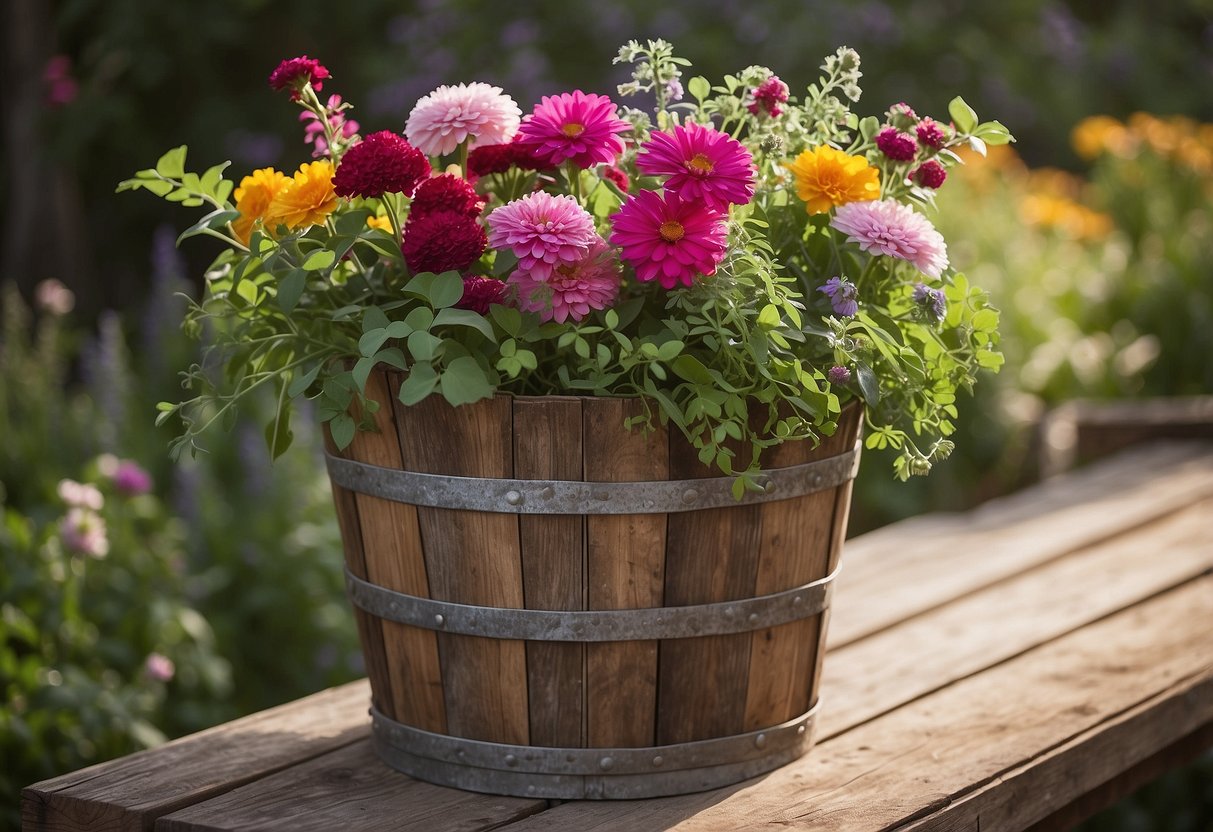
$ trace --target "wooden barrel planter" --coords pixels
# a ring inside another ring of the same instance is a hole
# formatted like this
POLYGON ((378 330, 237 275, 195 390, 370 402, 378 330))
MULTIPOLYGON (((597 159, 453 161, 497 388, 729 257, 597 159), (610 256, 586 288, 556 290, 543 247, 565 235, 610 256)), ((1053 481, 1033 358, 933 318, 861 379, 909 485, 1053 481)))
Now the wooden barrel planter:
POLYGON ((497 398, 454 409, 436 397, 407 408, 396 399, 400 375, 374 373, 367 394, 381 403, 377 433, 360 432, 346 452, 327 459, 345 547, 348 581, 372 687, 373 744, 386 764, 423 780, 482 792, 563 799, 650 797, 706 790, 753 777, 797 758, 812 745, 831 587, 847 522, 851 482, 858 464, 859 407, 849 406, 836 434, 820 444, 790 443, 771 450, 763 461, 769 492, 735 503, 720 472, 704 467, 680 434, 625 429, 625 420, 644 411, 637 400, 569 397, 497 398))

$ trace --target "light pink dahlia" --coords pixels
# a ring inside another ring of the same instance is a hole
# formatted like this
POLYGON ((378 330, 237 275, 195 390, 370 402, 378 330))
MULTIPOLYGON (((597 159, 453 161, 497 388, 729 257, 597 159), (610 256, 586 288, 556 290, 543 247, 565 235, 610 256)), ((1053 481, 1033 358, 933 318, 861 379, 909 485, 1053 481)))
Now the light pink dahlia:
POLYGON ((618 296, 620 280, 620 264, 604 240, 597 238, 582 259, 573 263, 561 263, 552 270, 547 278, 539 278, 532 272, 518 268, 507 281, 518 288, 518 303, 520 308, 539 313, 543 321, 554 320, 562 324, 569 319, 580 321, 592 310, 600 310, 611 306, 618 296))
POLYGON ((608 97, 576 91, 555 96, 545 96, 520 126, 519 133, 524 144, 534 147, 537 156, 546 160, 551 166, 557 166, 569 159, 583 170, 597 164, 612 164, 625 147, 623 141, 617 134, 631 131, 632 125, 616 116, 616 107, 608 97))
POLYGON ((593 218, 570 196, 554 196, 545 192, 538 191, 493 210, 486 219, 490 229, 489 242, 494 249, 510 248, 519 260, 519 267, 545 281, 556 265, 576 263, 584 258, 589 248, 597 238, 593 218))
POLYGON ((654 132, 636 160, 638 168, 648 175, 668 177, 662 186, 666 191, 676 194, 685 201, 702 200, 710 207, 720 211, 727 211, 729 204, 746 204, 752 199, 755 188, 755 167, 750 152, 732 137, 711 127, 692 123, 685 126, 675 126, 671 132, 654 132))
POLYGON ((884 254, 909 261, 922 273, 937 278, 948 265, 946 245, 942 236, 925 217, 903 204, 889 200, 849 203, 838 208, 830 225, 848 236, 848 242, 857 243, 864 251, 874 254, 884 254))
POLYGON ((452 152, 462 143, 470 138, 473 144, 498 144, 510 141, 517 131, 520 122, 521 112, 514 100, 499 87, 480 82, 453 86, 444 85, 419 100, 408 117, 405 132, 410 142, 429 156, 445 155, 452 152))
POLYGON ((665 289, 671 289, 680 284, 691 286, 697 275, 712 275, 723 258, 727 244, 727 227, 722 214, 699 202, 685 202, 673 193, 661 196, 654 191, 643 190, 623 204, 621 210, 612 217, 614 228, 610 242, 621 247, 623 260, 633 266, 640 281, 645 282, 657 279, 665 289))

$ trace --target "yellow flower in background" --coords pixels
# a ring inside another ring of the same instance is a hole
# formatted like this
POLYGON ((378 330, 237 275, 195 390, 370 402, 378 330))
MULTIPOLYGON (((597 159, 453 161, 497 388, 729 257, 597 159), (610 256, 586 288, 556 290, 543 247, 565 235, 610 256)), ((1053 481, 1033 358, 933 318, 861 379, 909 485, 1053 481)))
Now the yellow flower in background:
POLYGON ((391 221, 388 217, 371 216, 367 218, 367 226, 370 228, 383 230, 389 233, 393 233, 391 221))
POLYGON ((259 220, 263 219, 272 201, 286 186, 290 181, 285 175, 271 167, 257 170, 242 179, 234 194, 237 209, 242 215, 231 223, 233 231, 241 243, 248 245, 253 225, 259 220))
POLYGON ((285 225, 289 230, 323 223, 326 217, 336 209, 338 201, 332 182, 334 167, 330 161, 317 161, 303 164, 284 188, 276 194, 266 211, 263 221, 267 227, 285 225))
POLYGON ((861 156, 852 156, 825 145, 804 151, 793 161, 784 165, 794 174, 797 194, 806 204, 807 211, 811 214, 825 213, 832 208, 854 202, 876 200, 880 197, 879 172, 861 156))

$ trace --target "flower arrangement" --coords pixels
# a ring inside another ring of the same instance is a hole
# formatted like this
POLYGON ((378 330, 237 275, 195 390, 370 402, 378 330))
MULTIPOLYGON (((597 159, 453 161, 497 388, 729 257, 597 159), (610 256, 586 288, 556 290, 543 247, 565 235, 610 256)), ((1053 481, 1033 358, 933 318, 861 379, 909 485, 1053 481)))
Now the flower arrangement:
POLYGON ((883 119, 850 112, 860 95, 860 56, 844 47, 824 61, 822 78, 799 97, 768 68, 752 66, 715 84, 700 76, 682 82, 688 62, 658 40, 622 46, 616 61, 634 68, 619 97, 652 96, 654 108, 622 107, 605 95, 576 91, 545 97, 526 116, 503 89, 480 82, 440 87, 417 102, 400 134, 387 129, 362 136, 339 95, 318 95, 333 76, 319 61, 303 57, 282 62, 268 80, 299 105, 313 157, 290 175, 268 167, 228 181, 223 163, 198 174, 186 172, 184 145, 120 185, 211 210, 180 237, 218 237, 226 246, 207 271, 205 297, 187 313, 186 329, 209 334, 226 370, 222 385, 199 365, 183 374, 190 400, 161 404, 160 422, 178 417, 184 427, 172 450, 192 449, 207 426, 230 418, 242 397, 270 387, 279 403, 265 434, 275 457, 291 443, 291 401, 309 397, 341 448, 379 404, 364 397, 366 378, 380 364, 403 372, 398 398, 409 405, 435 394, 458 406, 500 393, 642 397, 650 425, 659 420, 682 431, 707 463, 736 478, 735 494, 760 487, 754 477, 763 447, 833 432, 842 403, 857 396, 866 403, 869 447, 894 447, 896 475, 923 474, 951 451, 956 391, 973 385, 979 368, 998 369, 998 315, 982 292, 950 268, 945 241, 922 212, 959 159, 954 149, 1012 141, 1001 123, 981 122, 961 98, 951 101, 948 123, 918 116, 905 103, 890 107, 883 119))

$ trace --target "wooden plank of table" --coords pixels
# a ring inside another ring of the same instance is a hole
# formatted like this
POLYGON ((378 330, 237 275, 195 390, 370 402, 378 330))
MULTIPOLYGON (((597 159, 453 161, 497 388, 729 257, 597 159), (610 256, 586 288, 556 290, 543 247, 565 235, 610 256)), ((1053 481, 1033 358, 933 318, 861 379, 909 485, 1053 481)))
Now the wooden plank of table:
POLYGON ((1213 493, 1213 446, 1207 443, 1170 443, 1133 450, 1019 493, 993 501, 973 511, 953 516, 933 515, 896 523, 846 543, 837 594, 854 598, 881 598, 880 604, 833 603, 828 641, 834 649, 1024 570, 1123 533, 1213 493), (920 581, 926 572, 933 576, 927 585, 920 581))
POLYGON ((544 829, 713 830, 768 830, 774 826, 798 830, 888 830, 919 820, 918 830, 1021 829, 1068 803, 1072 796, 1093 787, 1213 720, 1213 577, 1206 575, 920 699, 818 746, 807 757, 754 782, 707 794, 613 804, 569 803, 506 828, 513 832, 544 829))
POLYGON ((161 818, 155 825, 155 832, 233 832, 252 829, 297 832, 330 832, 355 829, 359 832, 428 832, 483 832, 542 810, 547 804, 541 800, 488 796, 432 785, 405 776, 383 765, 367 742, 361 742, 208 801, 161 818))
MULTIPOLYGON (((587 645, 586 732, 589 747, 644 747, 654 743, 657 699, 657 641, 595 643, 587 645)), ((589 609, 645 608, 662 605, 666 532, 666 515, 595 515, 586 518, 588 597, 589 609)), ((584 468, 586 481, 666 480, 669 474, 668 445, 665 428, 658 428, 655 436, 625 427, 625 420, 644 413, 640 400, 599 398, 584 402, 584 468)))
MULTIPOLYGON (((584 521, 581 516, 553 515, 520 515, 519 526, 524 594, 528 609, 577 610, 585 608, 585 560, 584 521)), ((579 747, 583 746, 585 644, 535 641, 526 643, 531 745, 551 747, 579 747)), ((574 397, 540 397, 513 399, 514 475, 521 479, 582 480, 582 440, 583 421, 581 400, 574 397)))
POLYGON ((25 832, 134 832, 149 829, 154 818, 216 796, 237 787, 365 738, 369 730, 369 684, 363 679, 176 740, 158 748, 131 755, 28 786, 22 793, 22 819, 25 832))

